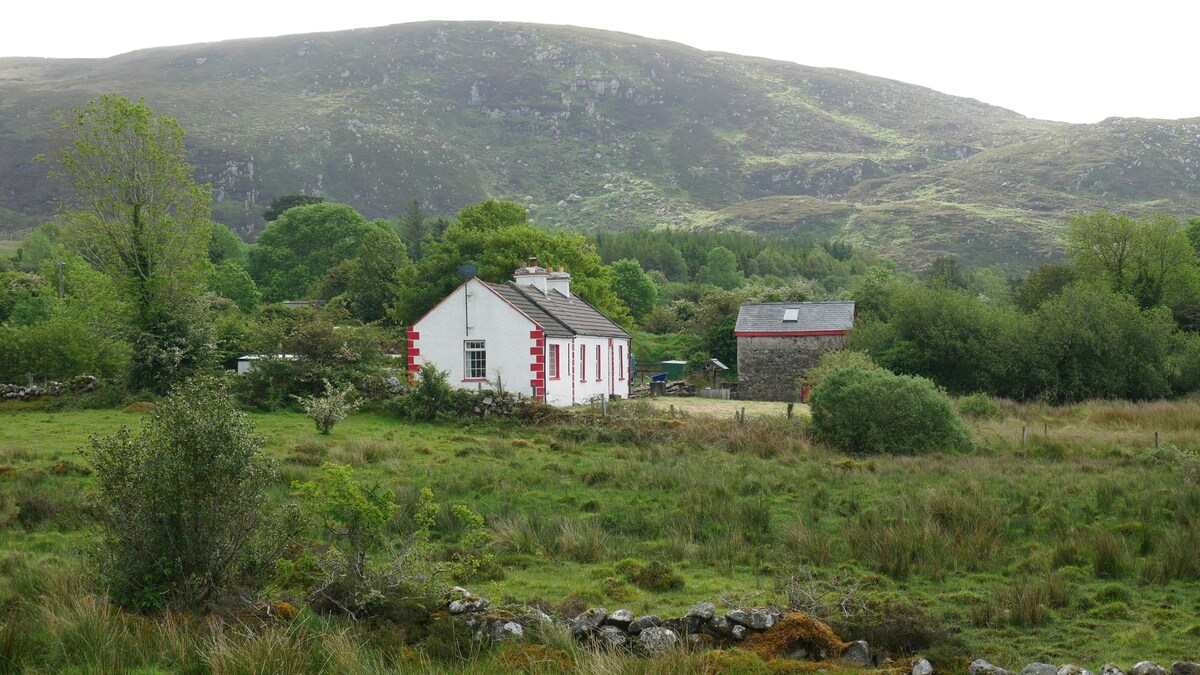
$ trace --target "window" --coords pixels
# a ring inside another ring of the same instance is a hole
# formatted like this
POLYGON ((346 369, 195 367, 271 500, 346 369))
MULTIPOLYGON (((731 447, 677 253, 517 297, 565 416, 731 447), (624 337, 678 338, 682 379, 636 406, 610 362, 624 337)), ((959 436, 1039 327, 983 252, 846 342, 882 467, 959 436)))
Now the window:
POLYGON ((579 352, 579 367, 580 381, 582 382, 586 381, 586 345, 580 345, 579 352))
POLYGON ((559 379, 559 374, 558 370, 559 366, 559 345, 552 345, 554 344, 548 346, 548 350, 547 377, 551 379, 559 379))
POLYGON ((602 345, 596 345, 596 380, 599 381, 603 379, 602 374, 602 345))
POLYGON ((485 341, 481 340, 469 340, 464 342, 464 379, 473 380, 485 380, 487 376, 485 341))
POLYGON ((618 364, 617 362, 618 379, 623 380, 625 379, 625 370, 624 345, 618 345, 618 364))

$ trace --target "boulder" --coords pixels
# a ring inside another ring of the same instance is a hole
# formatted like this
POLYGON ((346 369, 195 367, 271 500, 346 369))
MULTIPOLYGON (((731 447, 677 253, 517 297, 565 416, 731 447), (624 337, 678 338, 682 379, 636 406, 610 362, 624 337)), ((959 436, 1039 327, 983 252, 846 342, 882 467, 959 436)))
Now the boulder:
POLYGON ((1134 665, 1130 670, 1128 675, 1168 675, 1168 671, 1157 663, 1150 661, 1142 661, 1134 665))
POLYGON ((656 626, 650 626, 642 630, 637 637, 637 646, 642 653, 650 657, 656 657, 676 647, 679 643, 679 635, 670 629, 656 626))
POLYGON ((579 639, 595 634, 603 623, 608 614, 607 610, 603 608, 595 608, 587 610, 568 622, 568 628, 573 636, 579 639))
POLYGON ((983 659, 977 659, 968 666, 969 675, 1013 675, 1010 671, 995 665, 983 659))
POLYGON ((842 652, 840 657, 842 661, 852 666, 863 668, 868 667, 872 664, 869 645, 866 641, 860 640, 850 643, 842 652))
POLYGON ((702 622, 706 622, 713 618, 715 611, 715 604, 708 602, 702 602, 697 604, 686 614, 685 618, 699 618, 702 622))
POLYGON ((748 629, 744 625, 734 624, 731 623, 731 637, 735 640, 740 641, 745 639, 748 633, 748 629))
POLYGON ((628 625, 628 632, 633 635, 637 635, 649 628, 656 628, 662 626, 662 619, 655 615, 649 615, 638 618, 628 625))
POLYGON ((718 616, 713 616, 707 622, 704 627, 705 631, 717 638, 727 638, 732 636, 732 629, 734 625, 729 620, 724 617, 718 616))
POLYGON ((1071 664, 1063 664, 1057 671, 1056 675, 1095 675, 1093 672, 1078 666, 1071 664))
POLYGON ((495 641, 503 641, 508 639, 521 638, 524 634, 524 629, 520 624, 514 621, 492 621, 487 628, 487 633, 490 638, 495 641))
POLYGON ((1200 664, 1192 662, 1176 662, 1172 664, 1171 671, 1171 675, 1200 675, 1200 664))
POLYGON ((626 631, 634 619, 634 615, 630 610, 620 609, 611 613, 605 620, 605 624, 615 626, 626 631))
POLYGON ((928 660, 921 658, 912 667, 911 675, 932 675, 933 671, 932 666, 928 660))
POLYGON ((606 625, 599 628, 596 639, 599 644, 611 649, 620 649, 626 647, 629 641, 627 634, 619 628, 610 625, 606 625))
POLYGON ((1099 672, 1100 675, 1125 675, 1124 671, 1118 666, 1112 663, 1108 663, 1103 666, 1099 672))
POLYGON ((747 627, 750 627, 750 616, 748 611, 740 609, 736 609, 729 612, 725 615, 730 622, 747 627))
POLYGON ((755 630, 764 631, 772 627, 776 622, 776 616, 771 612, 764 609, 754 609, 749 614, 749 627, 755 630))
POLYGON ((1027 664, 1021 671, 1021 675, 1057 675, 1058 668, 1050 664, 1038 662, 1027 664))

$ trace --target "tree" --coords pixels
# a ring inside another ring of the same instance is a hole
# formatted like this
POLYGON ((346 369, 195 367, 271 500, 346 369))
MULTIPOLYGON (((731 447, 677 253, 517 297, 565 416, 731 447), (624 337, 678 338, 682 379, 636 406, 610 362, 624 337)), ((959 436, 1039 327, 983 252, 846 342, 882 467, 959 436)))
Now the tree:
POLYGON ((72 181, 76 206, 64 208, 65 240, 70 248, 111 278, 135 307, 134 342, 138 350, 133 361, 132 385, 162 390, 206 364, 205 331, 187 322, 196 316, 190 312, 208 270, 207 247, 212 231, 209 208, 211 197, 208 186, 197 185, 191 178, 192 169, 184 159, 183 130, 173 118, 156 115, 146 104, 115 95, 104 95, 61 117, 60 133, 65 145, 61 153, 61 174, 72 181))
POLYGON ((744 281, 744 276, 738 268, 737 256, 729 249, 723 246, 718 246, 711 249, 708 253, 705 265, 701 267, 696 276, 696 282, 710 284, 724 290, 729 290, 739 287, 744 281))
POLYGON ((281 215, 288 210, 295 207, 308 205, 319 204, 325 201, 323 197, 314 196, 299 194, 291 194, 277 197, 273 199, 270 206, 263 214, 264 220, 269 224, 277 219, 281 215))
POLYGON ((1181 279, 1196 263, 1196 252, 1187 235, 1174 218, 1165 214, 1156 214, 1140 220, 1101 211, 1072 219, 1067 235, 1068 252, 1072 257, 1071 265, 1085 278, 1103 278, 1112 291, 1132 295, 1143 308, 1161 305, 1174 292, 1181 279))
POLYGON ((415 260, 420 259, 425 242, 430 233, 425 214, 419 201, 414 199, 408 203, 404 214, 400 219, 398 225, 398 232, 411 256, 415 260))
POLYGON ((479 278, 485 281, 501 283, 512 279, 513 272, 531 257, 537 257, 543 266, 562 266, 572 275, 571 290, 619 324, 629 328, 633 324, 628 310, 612 290, 612 278, 609 268, 603 266, 595 249, 583 236, 564 232, 548 233, 524 222, 524 209, 516 204, 490 201, 464 208, 459 215, 459 222, 447 229, 441 241, 428 246, 421 260, 403 270, 396 303, 389 311, 389 317, 396 323, 406 326, 417 319, 462 283, 457 271, 461 265, 468 262, 476 265, 479 278))
POLYGON ((642 268, 638 261, 631 259, 623 259, 615 262, 611 265, 613 291, 626 305, 635 319, 641 319, 658 304, 658 288, 642 268))
POLYGON ((364 322, 373 322, 386 318, 386 307, 392 304, 398 292, 400 270, 409 262, 405 244, 390 230, 378 229, 369 233, 360 245, 358 255, 354 260, 346 292, 349 308, 356 318, 364 322))
POLYGON ((1070 267, 1061 263, 1046 263, 1034 269, 1015 291, 1013 299, 1018 308, 1026 312, 1033 312, 1046 300, 1057 295, 1075 280, 1075 274, 1070 267))
POLYGON ((241 583, 254 579, 260 568, 255 546, 264 524, 268 491, 276 471, 261 451, 261 442, 250 422, 213 380, 197 379, 176 388, 145 418, 137 434, 122 426, 113 436, 94 439, 85 453, 95 472, 103 529, 101 571, 112 599, 123 608, 143 611, 171 605, 191 610, 205 610, 223 599, 241 583))
POLYGON ((249 246, 237 235, 226 226, 220 223, 212 222, 211 238, 207 248, 210 262, 214 265, 219 265, 224 262, 229 261, 242 266, 246 265, 249 246))
POLYGON ((268 225, 250 252, 249 271, 268 302, 303 298, 314 284, 320 282, 330 268, 357 255, 360 244, 369 233, 381 228, 387 229, 386 224, 371 223, 349 205, 331 203, 320 203, 290 208, 268 225))
POLYGON ((233 301, 243 313, 253 312, 261 302, 261 294, 247 272, 241 266, 229 261, 217 265, 209 279, 209 289, 221 296, 233 301))

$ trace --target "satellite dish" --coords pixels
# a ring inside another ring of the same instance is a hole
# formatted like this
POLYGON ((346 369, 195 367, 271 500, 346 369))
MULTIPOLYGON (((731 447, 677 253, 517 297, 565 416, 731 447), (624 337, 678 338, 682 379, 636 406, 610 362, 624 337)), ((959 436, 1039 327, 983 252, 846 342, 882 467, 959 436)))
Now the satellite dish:
POLYGON ((466 280, 477 276, 478 270, 474 264, 466 263, 458 267, 457 272, 458 275, 461 279, 466 280))

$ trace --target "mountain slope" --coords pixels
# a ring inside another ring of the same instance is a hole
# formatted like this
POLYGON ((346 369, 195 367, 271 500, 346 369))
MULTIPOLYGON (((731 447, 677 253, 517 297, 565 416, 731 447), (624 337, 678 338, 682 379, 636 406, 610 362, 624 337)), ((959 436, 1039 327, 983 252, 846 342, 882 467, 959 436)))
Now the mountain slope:
POLYGON ((854 73, 703 51, 677 44, 598 30, 522 24, 439 22, 144 50, 102 60, 0 59, 0 227, 29 227, 49 215, 61 187, 44 178, 47 167, 30 159, 50 148, 51 115, 106 91, 144 98, 156 111, 176 116, 184 126, 199 179, 213 183, 217 218, 250 236, 262 227, 260 211, 276 196, 303 191, 352 204, 370 218, 395 216, 414 197, 432 211, 447 214, 488 195, 524 203, 537 223, 570 227, 716 226, 846 238, 916 265, 941 252, 960 252, 972 263, 1023 265, 1060 251, 1058 236, 1069 214, 1096 208, 1160 209, 1190 215, 1200 204, 1194 172, 1200 161, 1195 121, 1110 120, 1098 125, 1069 125, 1031 120, 1010 111, 903 83, 854 73))

